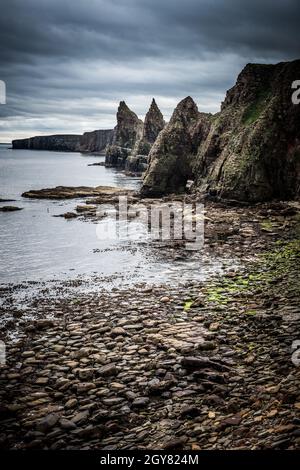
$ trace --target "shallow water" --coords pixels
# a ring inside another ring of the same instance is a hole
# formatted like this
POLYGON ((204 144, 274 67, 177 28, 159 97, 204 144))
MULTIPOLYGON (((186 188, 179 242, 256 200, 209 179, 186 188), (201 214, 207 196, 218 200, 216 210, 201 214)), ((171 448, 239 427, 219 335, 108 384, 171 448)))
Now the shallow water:
POLYGON ((181 281, 191 279, 203 279, 213 272, 220 272, 223 268, 222 260, 204 260, 192 255, 181 261, 167 260, 153 251, 150 245, 144 244, 133 247, 127 242, 116 240, 98 240, 96 233, 96 225, 76 219, 68 220, 52 216, 74 210, 78 200, 63 201, 33 200, 20 197, 23 191, 61 185, 70 186, 111 186, 138 189, 141 181, 137 178, 127 177, 121 172, 101 166, 87 166, 91 163, 103 161, 104 157, 74 153, 21 150, 11 150, 1 143, 0 148, 0 197, 15 199, 15 202, 0 202, 0 206, 11 205, 22 207, 22 211, 7 213, 0 213, 0 284, 19 283, 26 281, 68 280, 82 277, 86 279, 92 276, 103 279, 114 279, 116 283, 141 282, 156 282, 181 281))

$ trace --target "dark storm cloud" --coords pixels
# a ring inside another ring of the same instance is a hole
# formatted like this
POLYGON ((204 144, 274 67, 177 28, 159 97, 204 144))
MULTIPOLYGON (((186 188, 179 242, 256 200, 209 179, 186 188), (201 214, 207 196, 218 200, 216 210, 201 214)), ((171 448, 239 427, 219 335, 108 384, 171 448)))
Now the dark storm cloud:
POLYGON ((300 10, 299 0, 254 0, 250 1, 230 0, 187 0, 180 2, 173 0, 1 0, 0 33, 0 79, 7 81, 7 106, 1 106, 0 141, 12 136, 49 132, 81 132, 89 129, 112 126, 118 100, 125 99, 141 116, 145 113, 152 95, 156 96, 167 118, 178 100, 189 94, 193 95, 203 111, 216 111, 227 88, 232 85, 240 68, 250 61, 274 62, 297 58, 300 41, 300 30, 299 26, 300 10))

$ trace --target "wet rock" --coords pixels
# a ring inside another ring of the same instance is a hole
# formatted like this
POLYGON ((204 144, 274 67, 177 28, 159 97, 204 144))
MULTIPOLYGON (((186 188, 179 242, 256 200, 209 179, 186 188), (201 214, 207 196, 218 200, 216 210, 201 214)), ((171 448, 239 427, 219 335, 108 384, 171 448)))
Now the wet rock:
POLYGON ((201 410, 198 408, 194 406, 186 406, 181 410, 180 415, 181 418, 193 418, 200 415, 201 414, 201 410))
POLYGON ((103 366, 98 369, 97 368, 97 373, 99 376, 108 377, 117 375, 118 372, 115 364, 111 363, 103 366))
POLYGON ((87 380, 92 378, 94 374, 94 369, 79 369, 78 372, 78 376, 80 379, 81 380, 87 380))
POLYGON ((88 420, 89 415, 89 411, 88 410, 77 413, 72 419, 72 423, 76 425, 80 425, 84 423, 88 420))
POLYGON ((173 439, 172 439, 162 444, 162 449, 167 450, 169 450, 182 449, 185 444, 187 440, 187 437, 181 437, 173 439))
MULTIPOLYGON (((73 302, 58 297, 37 299, 27 313, 34 313, 39 320, 50 317, 53 324, 47 328, 25 331, 28 321, 18 327, 19 343, 7 339, 9 367, 0 368, 0 400, 5 406, 1 429, 0 442, 5 448, 60 449, 103 449, 158 448, 180 438, 179 448, 188 450, 197 445, 201 450, 216 448, 236 449, 247 448, 295 448, 299 447, 298 398, 299 369, 291 362, 291 346, 298 333, 298 297, 295 291, 298 268, 296 256, 291 291, 287 283, 290 272, 283 276, 276 275, 279 284, 265 283, 262 275, 257 283, 248 263, 258 246, 252 243, 242 248, 242 256, 247 258, 244 268, 248 273, 236 271, 234 277, 218 277, 204 283, 189 283, 185 286, 153 286, 149 290, 143 285, 122 289, 116 286, 113 290, 83 294, 73 302), (40 432, 37 427, 40 421, 52 414, 59 416, 58 420, 40 432), (182 306, 185 299, 205 299, 202 305, 185 311, 182 306), (212 291, 227 300, 224 306, 214 301, 212 291), (213 323, 221 324, 217 332, 206 330, 213 323), (113 328, 121 328, 127 333, 111 335, 113 328), (201 344, 212 343, 203 357, 201 344), (253 363, 244 362, 250 354, 255 356, 253 363), (172 300, 164 303, 159 300, 164 296, 172 300)), ((218 209, 218 217, 223 219, 237 216, 255 220, 258 207, 248 209, 218 209)), ((233 244, 221 241, 222 249, 231 251, 233 244)), ((210 218, 214 217, 214 203, 210 208, 210 218)), ((265 273, 260 259, 259 273, 265 273)), ((10 331, 15 331, 15 318, 10 331)), ((238 242, 234 249, 242 247, 238 242)))
POLYGON ((118 188, 101 186, 95 187, 71 187, 60 186, 53 188, 49 188, 38 190, 33 190, 22 193, 22 197, 37 199, 67 199, 89 197, 95 197, 110 198, 121 194, 128 193, 132 194, 133 191, 130 191, 118 188))
POLYGON ((200 342, 197 346, 197 349, 201 351, 207 351, 214 350, 216 347, 216 343, 211 341, 202 341, 204 342, 200 342))
POLYGON ((166 297, 163 297, 159 300, 163 303, 167 303, 170 302, 171 299, 169 297, 165 296, 166 297))
POLYGON ((105 398, 102 400, 103 404, 107 405, 108 406, 112 406, 117 405, 123 402, 124 400, 123 398, 119 397, 114 397, 110 398, 105 398))
POLYGON ((228 426, 237 426, 241 423, 242 419, 243 418, 239 415, 234 416, 230 417, 229 417, 223 420, 220 425, 223 429, 224 428, 228 426))
POLYGON ((55 217, 62 217, 66 219, 73 219, 78 217, 78 214, 77 214, 73 212, 65 212, 67 213, 56 215, 52 216, 55 217))
POLYGON ((61 418, 59 422, 60 425, 62 429, 68 430, 72 430, 76 429, 77 426, 76 425, 74 422, 64 418, 61 418))
POLYGON ((23 209, 24 208, 22 208, 15 206, 3 206, 1 207, 0 208, 0 212, 10 212, 19 211, 23 209))
POLYGON ((211 331, 217 331, 219 329, 220 325, 220 323, 219 322, 215 322, 215 323, 210 324, 209 329, 211 331))
POLYGON ((67 409, 71 409, 77 406, 78 402, 79 401, 75 398, 72 398, 68 400, 65 404, 65 408, 67 409))
POLYGON ((76 211, 79 213, 92 212, 96 212, 97 207, 96 206, 85 204, 87 205, 77 205, 76 207, 76 211))
POLYGON ((37 379, 35 383, 38 385, 45 385, 49 382, 49 378, 47 377, 41 377, 37 379))
POLYGON ((175 378, 172 376, 173 377, 166 379, 168 380, 162 380, 155 379, 151 380, 148 384, 149 393, 152 394, 159 394, 168 390, 177 382, 175 378))
POLYGON ((150 400, 148 397, 138 397, 133 400, 132 405, 135 408, 143 408, 147 406, 149 404, 150 400))
POLYGON ((36 320, 33 325, 36 328, 34 329, 41 330, 46 329, 54 326, 54 321, 49 319, 43 319, 39 320, 36 320))
POLYGON ((116 327, 112 329, 110 334, 112 334, 110 335, 114 337, 116 336, 123 335, 121 336, 126 335, 126 330, 125 332, 124 328, 120 327, 116 327))

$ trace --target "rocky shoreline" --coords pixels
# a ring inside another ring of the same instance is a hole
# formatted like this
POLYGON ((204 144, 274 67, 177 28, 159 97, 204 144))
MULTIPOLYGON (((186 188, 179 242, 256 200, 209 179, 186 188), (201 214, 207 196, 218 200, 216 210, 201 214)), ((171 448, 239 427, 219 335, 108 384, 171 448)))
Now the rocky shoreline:
MULTIPOLYGON (((9 319, 0 326, 1 339, 6 348, 6 363, 0 367, 0 416, 1 422, 0 447, 6 449, 176 449, 193 450, 216 449, 300 449, 300 349, 300 295, 299 262, 300 254, 299 155, 299 108, 292 103, 290 85, 300 66, 300 60, 274 65, 248 64, 240 74, 234 87, 228 91, 220 113, 212 115, 199 112, 196 104, 190 96, 179 103, 167 125, 154 99, 143 123, 124 102, 120 102, 115 129, 84 134, 81 150, 94 151, 105 146, 105 161, 97 164, 118 168, 128 174, 144 174, 140 192, 110 187, 60 187, 26 191, 22 196, 29 199, 74 200, 74 210, 53 216, 69 219, 66 223, 77 224, 79 220, 96 223, 112 216, 121 196, 126 196, 130 209, 125 218, 134 221, 145 208, 148 214, 153 205, 163 205, 168 209, 177 202, 170 224, 173 229, 177 214, 193 224, 200 220, 204 222, 204 247, 199 255, 204 267, 209 256, 232 262, 221 274, 212 273, 203 281, 190 278, 185 282, 182 271, 177 272, 178 282, 168 282, 164 273, 160 282, 123 284, 106 289, 100 280, 92 293, 71 290, 67 283, 52 297, 44 286, 44 294, 17 308, 13 299, 18 287, 3 288, 2 318, 9 319), (205 203, 203 214, 196 213, 190 205, 205 203)), ((159 259, 169 258, 169 263, 190 260, 193 256, 185 247, 186 240, 149 241, 145 238, 130 245, 133 255, 135 244, 147 245, 159 259)), ((49 136, 23 141, 13 145, 48 148, 49 136)), ((50 136, 51 145, 64 145, 64 136, 50 136)), ((80 136, 69 136, 72 147, 78 147, 80 136)), ((7 205, 0 210, 10 211, 21 209, 7 205)), ((149 229, 149 218, 142 223, 149 229)))
MULTIPOLYGON (((0 368, 1 392, 1 448, 8 449, 195 449, 297 449, 300 443, 300 398, 299 389, 300 369, 292 361, 292 343, 300 339, 299 282, 299 208, 287 204, 272 203, 244 208, 232 208, 211 204, 206 224, 206 245, 215 253, 239 254, 242 265, 241 269, 233 269, 222 276, 216 276, 204 283, 191 281, 183 286, 157 285, 142 285, 127 289, 117 288, 74 297, 42 298, 34 302, 35 320, 27 320, 16 314, 10 328, 17 331, 13 341, 7 334, 7 328, 2 329, 1 336, 6 343, 7 365, 0 368)), ((5 310, 16 311, 12 305, 5 310)), ((174 250, 180 255, 179 247, 174 250)))

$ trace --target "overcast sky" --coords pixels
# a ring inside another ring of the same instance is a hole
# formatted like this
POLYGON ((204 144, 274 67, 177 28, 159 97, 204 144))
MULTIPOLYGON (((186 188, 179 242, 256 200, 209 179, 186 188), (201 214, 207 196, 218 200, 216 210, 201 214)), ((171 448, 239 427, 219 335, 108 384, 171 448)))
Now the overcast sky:
POLYGON ((247 62, 262 62, 273 63, 300 57, 300 0, 89 0, 0 0, 0 79, 7 83, 7 105, 0 105, 0 142, 8 142, 14 138, 56 133, 80 133, 90 130, 114 127, 118 102, 123 99, 142 119, 154 96, 167 121, 178 101, 190 94, 202 111, 217 112, 227 89, 233 85, 240 71, 247 62))

